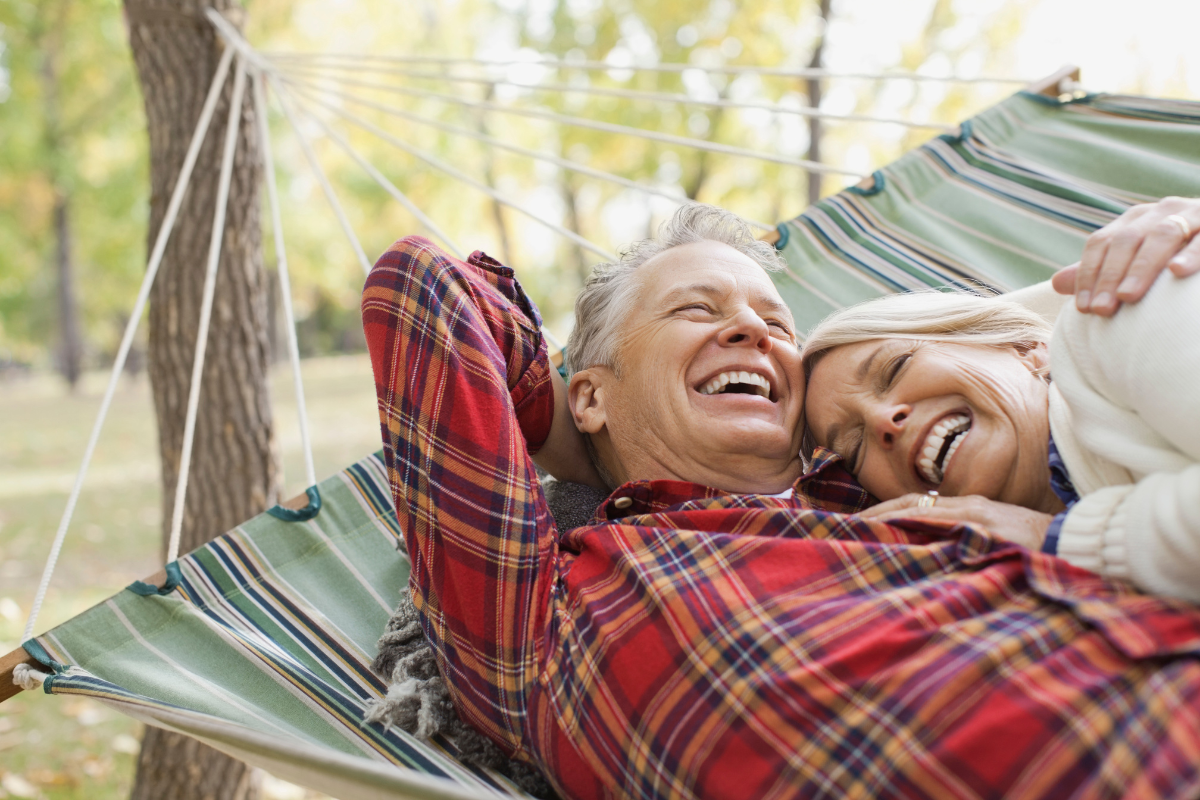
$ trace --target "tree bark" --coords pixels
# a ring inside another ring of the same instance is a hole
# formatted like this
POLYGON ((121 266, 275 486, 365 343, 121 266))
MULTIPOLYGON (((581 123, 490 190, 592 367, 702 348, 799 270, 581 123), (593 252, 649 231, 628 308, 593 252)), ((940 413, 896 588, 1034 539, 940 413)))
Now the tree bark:
POLYGON ((70 183, 66 174, 63 151, 66 145, 60 102, 58 58, 61 48, 61 33, 66 7, 64 3, 52 7, 42 6, 30 32, 33 39, 39 42, 43 51, 41 69, 44 103, 45 143, 49 161, 49 172, 54 191, 53 223, 55 246, 55 268, 59 329, 59 368, 73 392, 76 388, 82 371, 83 345, 75 288, 74 267, 70 215, 70 183), (47 19, 51 14, 55 16, 54 20, 47 19))
MULTIPOLYGON (((819 13, 821 21, 820 32, 815 41, 809 65, 809 69, 821 69, 823 65, 823 52, 826 41, 826 35, 831 15, 831 0, 819 0, 819 13)), ((810 115, 808 122, 810 142, 806 157, 809 161, 821 163, 821 147, 822 127, 821 118, 810 115)), ((822 99, 822 80, 818 77, 811 77, 806 81, 809 106, 814 110, 818 110, 822 99)), ((822 176, 820 172, 808 171, 808 202, 811 206, 820 200, 822 193, 822 176)))
POLYGON ((60 368, 72 391, 76 389, 82 371, 83 347, 75 289, 74 268, 68 195, 60 190, 56 194, 53 214, 56 246, 56 271, 60 334, 62 339, 60 368))
MULTIPOLYGON (((180 552, 187 552, 263 510, 276 499, 278 477, 267 379, 270 359, 267 325, 267 283, 262 260, 259 190, 263 173, 251 93, 247 90, 241 118, 204 371, 180 552)), ((225 128, 232 92, 230 79, 218 105, 151 295, 148 365, 158 423, 163 487, 164 550, 175 490, 225 128)), ((124 0, 130 40, 144 98, 150 146, 152 192, 149 242, 156 237, 223 46, 202 12, 211 5, 241 28, 241 9, 231 0, 124 0)), ((143 742, 132 797, 136 800, 242 800, 259 794, 251 769, 184 736, 149 728, 143 742)))

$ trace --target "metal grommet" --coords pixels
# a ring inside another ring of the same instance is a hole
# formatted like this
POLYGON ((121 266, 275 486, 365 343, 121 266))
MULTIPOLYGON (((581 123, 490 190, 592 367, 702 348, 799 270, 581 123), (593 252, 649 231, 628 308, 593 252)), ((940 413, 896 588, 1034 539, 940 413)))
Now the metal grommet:
POLYGON ((613 502, 613 506, 618 509, 623 510, 630 508, 633 503, 633 498, 626 496, 616 498, 613 502))

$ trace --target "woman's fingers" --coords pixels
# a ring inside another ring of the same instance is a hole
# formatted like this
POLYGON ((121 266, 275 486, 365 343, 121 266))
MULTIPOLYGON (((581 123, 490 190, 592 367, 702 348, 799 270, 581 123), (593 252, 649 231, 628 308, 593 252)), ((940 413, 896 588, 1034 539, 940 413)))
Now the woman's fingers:
POLYGON ((1079 268, 1078 262, 1058 270, 1053 276, 1051 280, 1052 286, 1058 294, 1073 295, 1076 290, 1076 285, 1079 268))
POLYGON ((1086 287, 1076 295, 1076 304, 1078 308, 1105 316, 1115 313, 1119 304, 1116 295, 1116 288, 1128 273, 1144 243, 1146 236, 1141 219, 1136 223, 1116 228, 1108 238, 1102 259, 1095 268, 1090 287, 1086 287), (1088 305, 1083 305, 1085 298, 1088 305))
MULTIPOLYGON (((1187 277, 1200 272, 1200 235, 1194 235, 1188 247, 1173 258, 1169 263, 1169 267, 1173 274, 1179 277, 1187 277)), ((1200 229, 1199 224, 1196 229, 1200 229)))
MULTIPOLYGON (((1114 221, 1089 237, 1073 279, 1077 309, 1106 316, 1113 315, 1122 302, 1134 303, 1140 300, 1165 267, 1169 266, 1176 276, 1185 277, 1200 271, 1200 248, 1191 235, 1200 230, 1200 199, 1169 197, 1156 203, 1134 206, 1114 221)), ((1056 275, 1054 285, 1060 292, 1070 282, 1069 277, 1056 275)))
MULTIPOLYGON (((1114 234, 1114 228, 1126 218, 1122 217, 1088 237, 1076 272, 1074 291, 1076 306, 1080 311, 1089 311, 1092 300, 1092 293, 1101 267, 1105 262, 1110 240, 1114 234)), ((1125 213, 1133 213, 1137 207, 1125 213)))
POLYGON ((917 516, 944 519, 956 519, 968 521, 964 514, 969 512, 972 497, 936 497, 924 494, 911 493, 878 504, 860 513, 860 517, 883 520, 905 518, 917 516))
POLYGON ((1048 526, 1053 519, 1052 515, 974 495, 959 497, 938 497, 935 503, 930 504, 928 495, 909 494, 881 503, 860 513, 861 517, 883 522, 917 518, 968 523, 985 528, 995 536, 1035 550, 1042 546, 1048 526))

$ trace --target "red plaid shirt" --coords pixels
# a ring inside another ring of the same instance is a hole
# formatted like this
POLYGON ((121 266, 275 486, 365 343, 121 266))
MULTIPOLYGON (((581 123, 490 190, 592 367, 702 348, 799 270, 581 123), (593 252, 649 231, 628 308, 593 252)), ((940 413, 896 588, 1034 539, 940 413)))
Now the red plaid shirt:
POLYGON ((1179 602, 1152 598, 965 525, 867 522, 850 514, 866 496, 830 458, 798 482, 793 499, 729 494, 684 482, 634 482, 618 488, 586 528, 557 532, 529 456, 547 436, 554 403, 539 319, 509 270, 478 252, 464 265, 422 239, 410 237, 383 254, 367 281, 362 313, 375 373, 390 483, 412 563, 412 592, 460 716, 519 757, 538 764, 566 797, 947 797, 1200 797, 1200 611, 1179 602))

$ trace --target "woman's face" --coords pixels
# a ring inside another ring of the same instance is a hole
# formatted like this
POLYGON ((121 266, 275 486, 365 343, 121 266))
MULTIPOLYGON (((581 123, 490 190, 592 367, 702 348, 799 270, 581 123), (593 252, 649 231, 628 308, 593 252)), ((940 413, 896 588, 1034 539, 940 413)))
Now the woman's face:
POLYGON ((1026 348, 887 339, 836 347, 816 363, 807 386, 805 417, 817 443, 838 453, 865 489, 883 501, 907 493, 934 490, 946 496, 976 495, 1040 510, 1054 508, 1054 497, 1049 485, 1048 452, 1047 383, 1033 372, 1047 364, 1046 346, 1026 348))

